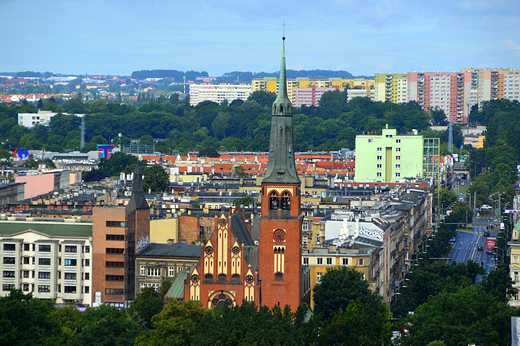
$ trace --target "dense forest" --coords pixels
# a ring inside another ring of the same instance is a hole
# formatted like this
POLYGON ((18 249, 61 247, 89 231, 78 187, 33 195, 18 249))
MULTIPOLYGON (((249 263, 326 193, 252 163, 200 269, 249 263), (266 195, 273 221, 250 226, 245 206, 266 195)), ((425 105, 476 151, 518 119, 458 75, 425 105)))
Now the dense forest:
MULTIPOLYGON (((156 150, 165 153, 177 150, 183 153, 211 148, 217 151, 267 151, 270 128, 271 106, 276 94, 258 91, 252 94, 246 102, 236 100, 230 103, 224 102, 220 105, 209 101, 203 102, 193 107, 185 100, 179 100, 175 95, 170 98, 149 98, 141 94, 136 102, 141 106, 100 101, 84 101, 78 98, 63 102, 51 98, 40 103, 41 110, 50 110, 60 113, 52 119, 49 127, 35 126, 31 131, 17 125, 17 113, 22 112, 37 112, 36 106, 27 104, 11 105, 0 105, 0 138, 5 149, 12 150, 21 147, 28 149, 44 149, 54 151, 79 150, 81 119, 73 114, 85 114, 86 134, 86 150, 93 150, 97 144, 112 142, 121 133, 123 144, 129 143, 129 139, 141 139, 142 144, 156 144, 156 150)), ((296 151, 317 150, 336 150, 342 148, 355 148, 355 134, 366 133, 378 133, 387 125, 402 134, 409 133, 414 129, 421 131, 428 129, 430 117, 415 103, 400 104, 373 102, 366 98, 356 98, 347 103, 347 92, 334 91, 325 94, 317 107, 304 107, 294 110, 293 120, 296 151)))
MULTIPOLYGON (((166 154, 178 150, 182 153, 193 151, 216 154, 220 151, 267 151, 271 124, 271 106, 276 94, 260 91, 251 94, 247 101, 236 100, 230 103, 225 101, 221 104, 206 101, 194 106, 189 105, 188 99, 181 100, 175 94, 168 98, 161 96, 157 98, 144 94, 139 95, 135 104, 127 104, 77 98, 66 101, 52 98, 35 104, 0 104, 0 140, 4 149, 12 151, 20 147, 27 149, 43 149, 52 151, 79 150, 81 118, 71 114, 85 114, 86 134, 84 151, 95 150, 96 144, 119 143, 118 134, 122 133, 121 144, 128 144, 131 139, 140 139, 141 144, 154 144, 157 151, 166 154), (17 125, 17 113, 22 112, 37 112, 37 108, 58 112, 48 127, 36 126, 31 130, 17 125)), ((397 129, 398 134, 411 134, 414 129, 425 137, 441 137, 441 153, 447 153, 448 131, 440 132, 432 131, 429 126, 446 123, 444 113, 439 110, 424 112, 416 102, 397 104, 386 102, 374 102, 367 98, 355 98, 347 103, 347 91, 331 91, 323 95, 318 106, 295 108, 293 116, 295 147, 297 151, 329 151, 344 148, 354 149, 356 134, 379 133, 386 126, 397 129)), ((485 151, 498 144, 505 145, 513 156, 518 157, 516 149, 520 147, 520 105, 517 101, 499 100, 484 103, 479 111, 475 106, 470 115, 470 121, 488 125, 485 151)), ((483 160, 483 148, 472 152, 472 169, 481 169, 488 166, 483 160)), ((453 137, 455 152, 459 152, 463 145, 462 126, 454 125, 453 137)), ((471 148, 465 147, 465 152, 469 152, 471 148)))

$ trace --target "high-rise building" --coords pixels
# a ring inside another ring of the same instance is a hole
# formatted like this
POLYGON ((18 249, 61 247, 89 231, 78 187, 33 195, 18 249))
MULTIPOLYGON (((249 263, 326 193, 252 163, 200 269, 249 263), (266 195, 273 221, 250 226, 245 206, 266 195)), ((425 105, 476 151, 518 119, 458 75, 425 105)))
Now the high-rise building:
POLYGON ((135 297, 135 253, 150 243, 150 209, 144 195, 142 181, 142 172, 138 164, 134 173, 132 197, 126 207, 118 207, 110 206, 93 208, 93 224, 92 231, 94 240, 93 249, 93 279, 94 305, 108 304, 120 307, 127 306, 135 297))
POLYGON ((426 112, 431 108, 437 108, 442 109, 445 113, 447 118, 453 122, 460 123, 467 123, 467 119, 469 112, 469 107, 472 101, 471 78, 471 74, 462 72, 458 73, 436 72, 411 72, 402 74, 376 74, 375 101, 401 103, 413 101, 417 102, 426 112))
POLYGON ((472 100, 471 105, 485 101, 501 99, 517 100, 520 101, 520 70, 508 69, 491 69, 487 68, 483 69, 478 69, 471 68, 467 69, 461 69, 462 72, 471 74, 471 90, 475 95, 472 100))
POLYGON ((190 106, 195 106, 201 102, 206 101, 212 101, 220 104, 222 101, 226 100, 230 103, 237 99, 246 101, 251 93, 252 88, 250 84, 240 84, 236 85, 232 84, 190 84, 189 88, 190 102, 190 106))
MULTIPOLYGON (((306 77, 299 77, 295 79, 286 79, 286 83, 287 95, 290 101, 295 107, 299 107, 304 104, 307 105, 318 105, 319 100, 324 92, 334 90, 343 90, 346 88, 357 90, 351 94, 356 97, 361 96, 371 97, 371 90, 374 86, 374 80, 369 80, 362 78, 356 78, 348 79, 340 78, 314 79, 306 77), (314 98, 311 97, 314 92, 314 98)), ((254 78, 252 82, 252 92, 257 91, 264 91, 277 93, 279 86, 279 79, 275 77, 266 77, 262 78, 254 78)))
POLYGON ((355 182, 396 182, 404 178, 423 177, 423 137, 410 135, 397 135, 396 129, 382 129, 382 135, 360 135, 356 136, 355 182))
POLYGON ((383 102, 388 101, 395 103, 404 103, 408 102, 408 97, 407 93, 408 89, 408 81, 407 74, 391 73, 393 74, 375 74, 375 100, 383 102))

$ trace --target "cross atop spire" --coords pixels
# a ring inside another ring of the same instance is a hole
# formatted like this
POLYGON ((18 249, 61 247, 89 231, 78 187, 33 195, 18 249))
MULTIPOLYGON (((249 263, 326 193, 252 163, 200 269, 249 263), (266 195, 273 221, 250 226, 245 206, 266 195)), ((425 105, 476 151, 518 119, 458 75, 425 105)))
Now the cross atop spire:
POLYGON ((287 92, 286 64, 285 63, 285 37, 283 37, 283 49, 281 63, 279 84, 277 96, 272 106, 272 122, 270 139, 269 160, 263 183, 291 183, 298 184, 300 183, 295 166, 294 151, 292 117, 292 105, 287 92))

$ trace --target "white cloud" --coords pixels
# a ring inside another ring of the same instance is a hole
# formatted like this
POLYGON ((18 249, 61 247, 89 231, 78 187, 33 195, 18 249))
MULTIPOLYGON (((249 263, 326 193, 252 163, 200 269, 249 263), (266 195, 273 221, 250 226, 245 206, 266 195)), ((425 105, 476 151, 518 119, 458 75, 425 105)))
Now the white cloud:
POLYGON ((519 45, 512 40, 510 39, 509 39, 504 40, 504 41, 506 45, 509 50, 513 50, 516 54, 518 56, 520 56, 520 45, 519 45))

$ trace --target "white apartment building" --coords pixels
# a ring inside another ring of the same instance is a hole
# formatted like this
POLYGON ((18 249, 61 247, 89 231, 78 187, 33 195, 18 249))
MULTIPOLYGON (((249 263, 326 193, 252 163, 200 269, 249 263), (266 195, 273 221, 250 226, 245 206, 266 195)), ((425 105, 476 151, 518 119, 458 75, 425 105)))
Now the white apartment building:
POLYGON ((189 89, 190 101, 190 105, 194 106, 203 101, 212 101, 220 104, 222 101, 226 100, 230 103, 234 100, 238 99, 246 101, 252 91, 252 86, 249 84, 241 84, 237 85, 227 84, 190 84, 189 89))
POLYGON ((92 300, 90 291, 92 276, 92 225, 67 222, 34 222, 1 220, 0 225, 0 263, 1 283, 0 296, 5 296, 9 294, 11 289, 20 289, 25 293, 31 292, 35 298, 50 299, 59 304, 76 304, 89 306, 92 300))
POLYGON ((44 111, 38 110, 38 113, 18 113, 18 124, 27 128, 31 128, 38 124, 48 126, 51 120, 51 118, 58 114, 51 111, 44 111))

